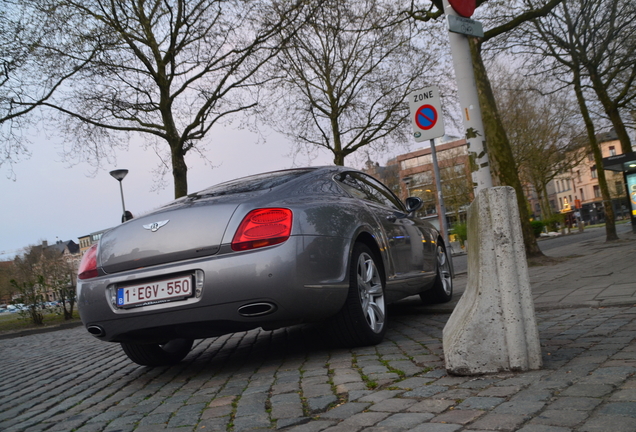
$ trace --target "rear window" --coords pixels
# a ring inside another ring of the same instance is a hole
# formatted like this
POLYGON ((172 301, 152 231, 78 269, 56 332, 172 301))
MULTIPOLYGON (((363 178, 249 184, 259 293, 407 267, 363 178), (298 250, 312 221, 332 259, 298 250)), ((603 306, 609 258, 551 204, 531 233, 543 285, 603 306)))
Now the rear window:
POLYGON ((219 184, 190 195, 187 197, 194 199, 202 197, 206 197, 228 195, 252 192, 270 189, 279 186, 303 175, 314 170, 314 168, 303 168, 265 173, 233 180, 219 184))

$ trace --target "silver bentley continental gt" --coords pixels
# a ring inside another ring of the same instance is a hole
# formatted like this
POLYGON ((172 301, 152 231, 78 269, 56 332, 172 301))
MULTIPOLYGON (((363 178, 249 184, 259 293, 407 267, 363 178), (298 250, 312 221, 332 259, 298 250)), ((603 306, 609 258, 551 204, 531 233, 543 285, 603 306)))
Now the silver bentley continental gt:
POLYGON ((181 198, 149 214, 130 220, 107 232, 83 257, 78 274, 77 297, 81 318, 89 333, 101 340, 120 343, 128 358, 141 365, 154 366, 174 364, 186 357, 194 340, 261 327, 267 330, 308 322, 323 322, 338 346, 362 346, 381 343, 387 328, 387 304, 418 293, 424 302, 448 302, 453 294, 451 261, 439 232, 431 225, 414 216, 423 203, 419 198, 411 197, 404 204, 384 185, 366 173, 334 166, 284 170, 251 176, 223 183, 181 198))

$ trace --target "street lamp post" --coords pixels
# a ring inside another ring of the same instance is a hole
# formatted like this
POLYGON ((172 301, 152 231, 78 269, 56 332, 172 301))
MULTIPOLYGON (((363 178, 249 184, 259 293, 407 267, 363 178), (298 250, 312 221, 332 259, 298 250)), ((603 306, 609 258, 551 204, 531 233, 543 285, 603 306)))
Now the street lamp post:
POLYGON ((122 218, 122 223, 130 219, 132 219, 132 215, 131 215, 126 211, 125 206, 123 190, 122 181, 128 173, 128 169, 119 169, 117 170, 110 171, 110 175, 118 181, 120 186, 120 190, 122 203, 122 211, 123 209, 122 218))

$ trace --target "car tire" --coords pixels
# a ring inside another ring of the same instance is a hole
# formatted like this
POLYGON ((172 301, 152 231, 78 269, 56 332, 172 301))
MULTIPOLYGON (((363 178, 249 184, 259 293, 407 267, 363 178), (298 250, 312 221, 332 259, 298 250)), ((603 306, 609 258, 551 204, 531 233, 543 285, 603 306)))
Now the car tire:
POLYGON ((120 343, 123 350, 130 360, 140 365, 147 366, 164 366, 176 364, 185 358, 190 351, 194 341, 190 339, 175 339, 162 344, 127 343, 123 342, 120 343))
POLYGON ((449 302, 452 298, 453 294, 453 285, 451 267, 445 247, 441 241, 438 244, 436 252, 437 262, 437 273, 432 288, 424 292, 420 293, 420 297, 423 302, 427 304, 436 304, 449 302))
POLYGON ((348 296, 342 309, 332 318, 330 325, 332 336, 339 345, 349 347, 375 345, 382 341, 386 332, 387 322, 387 313, 385 301, 385 283, 378 265, 378 259, 373 252, 367 245, 360 243, 355 243, 353 250, 349 273, 349 285, 348 296))

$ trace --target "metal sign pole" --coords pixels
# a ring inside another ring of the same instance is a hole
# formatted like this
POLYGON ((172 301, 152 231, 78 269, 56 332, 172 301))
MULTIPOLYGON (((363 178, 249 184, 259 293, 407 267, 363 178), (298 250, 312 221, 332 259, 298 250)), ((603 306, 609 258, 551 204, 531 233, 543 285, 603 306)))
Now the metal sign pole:
POLYGON ((439 212, 440 226, 446 247, 450 249, 449 235, 448 230, 448 226, 441 184, 440 172, 437 159, 434 139, 430 139, 431 153, 434 171, 438 202, 439 206, 439 212))

